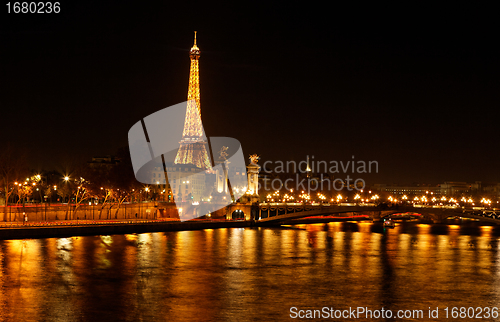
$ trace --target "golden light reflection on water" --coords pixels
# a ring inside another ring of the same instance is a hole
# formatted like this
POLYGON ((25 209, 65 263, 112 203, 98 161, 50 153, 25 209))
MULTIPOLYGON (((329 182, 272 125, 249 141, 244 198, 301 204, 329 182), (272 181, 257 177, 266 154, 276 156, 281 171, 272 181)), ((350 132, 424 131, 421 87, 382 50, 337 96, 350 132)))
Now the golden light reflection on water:
POLYGON ((281 228, 229 229, 123 235, 0 241, 0 320, 12 321, 43 320, 63 321, 76 320, 108 321, 115 320, 162 320, 177 321, 200 320, 226 321, 267 319, 288 320, 287 310, 292 306, 313 307, 329 306, 344 308, 351 306, 426 309, 431 306, 490 306, 500 301, 500 245, 497 234, 490 226, 472 227, 453 225, 400 224, 394 229, 384 229, 370 223, 338 223, 292 226, 281 228))

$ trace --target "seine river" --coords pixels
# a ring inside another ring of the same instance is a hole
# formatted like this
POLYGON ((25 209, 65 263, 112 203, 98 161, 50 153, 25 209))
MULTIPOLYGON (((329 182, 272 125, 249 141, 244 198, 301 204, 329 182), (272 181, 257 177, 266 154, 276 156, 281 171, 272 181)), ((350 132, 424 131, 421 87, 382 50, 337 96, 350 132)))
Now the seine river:
MULTIPOLYGON (((494 315, 493 307, 500 306, 500 240, 488 226, 431 225, 408 223, 386 230, 371 223, 338 222, 277 228, 225 229, 123 235, 0 241, 0 321, 259 321, 300 320, 299 316, 327 311, 333 315, 335 310, 345 315, 358 307, 373 311, 390 310, 394 317, 367 320, 386 320, 429 321, 429 311, 438 308, 438 320, 445 320, 446 307, 450 318, 454 307, 456 313, 469 309, 469 316, 460 321, 477 321, 480 315, 483 321, 499 320, 485 315, 486 311, 494 315), (406 311, 407 319, 394 319, 398 310, 406 311), (422 310, 424 317, 409 316, 413 310, 422 310)), ((362 314, 359 320, 366 320, 362 314)))

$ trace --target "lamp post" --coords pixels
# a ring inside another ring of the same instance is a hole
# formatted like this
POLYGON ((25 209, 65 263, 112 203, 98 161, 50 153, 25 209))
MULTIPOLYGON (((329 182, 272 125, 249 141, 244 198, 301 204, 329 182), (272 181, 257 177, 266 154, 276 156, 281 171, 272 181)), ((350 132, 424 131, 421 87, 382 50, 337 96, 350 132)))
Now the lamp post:
POLYGON ((71 219, 71 196, 72 194, 70 190, 69 191, 68 183, 70 179, 69 176, 65 176, 63 179, 66 184, 66 189, 68 196, 67 214, 65 218, 65 220, 67 219, 71 219))

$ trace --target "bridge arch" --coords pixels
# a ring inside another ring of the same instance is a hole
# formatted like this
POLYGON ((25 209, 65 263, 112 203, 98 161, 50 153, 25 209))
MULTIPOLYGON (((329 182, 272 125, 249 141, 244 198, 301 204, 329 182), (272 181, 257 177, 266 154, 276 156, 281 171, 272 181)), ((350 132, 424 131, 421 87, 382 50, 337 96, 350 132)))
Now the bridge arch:
MULTIPOLYGON (((417 213, 423 218, 432 220, 434 223, 438 223, 442 222, 443 218, 442 217, 434 213, 426 211, 422 212, 417 213)), ((398 211, 382 211, 380 214, 380 219, 385 219, 395 214, 400 214, 404 212, 398 211)))
POLYGON ((245 219, 245 215, 243 211, 241 209, 237 209, 233 211, 231 216, 233 220, 241 220, 245 219))

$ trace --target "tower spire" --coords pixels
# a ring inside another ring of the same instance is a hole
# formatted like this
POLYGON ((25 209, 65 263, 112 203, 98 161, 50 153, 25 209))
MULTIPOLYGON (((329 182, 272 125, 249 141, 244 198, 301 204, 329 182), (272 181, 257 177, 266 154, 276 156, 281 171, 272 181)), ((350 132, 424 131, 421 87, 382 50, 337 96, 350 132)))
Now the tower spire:
POLYGON ((200 51, 198 47, 197 48, 196 39, 197 31, 194 31, 194 43, 190 51, 190 55, 191 59, 199 59, 200 53, 200 51))
POLYGON ((306 174, 307 178, 310 178, 311 174, 311 170, 312 171, 309 164, 309 157, 307 154, 307 165, 306 172, 307 172, 306 174))

